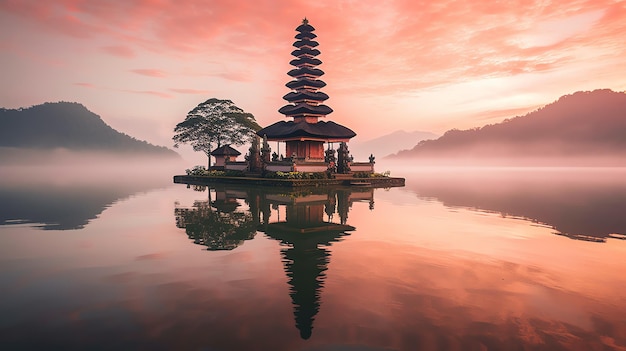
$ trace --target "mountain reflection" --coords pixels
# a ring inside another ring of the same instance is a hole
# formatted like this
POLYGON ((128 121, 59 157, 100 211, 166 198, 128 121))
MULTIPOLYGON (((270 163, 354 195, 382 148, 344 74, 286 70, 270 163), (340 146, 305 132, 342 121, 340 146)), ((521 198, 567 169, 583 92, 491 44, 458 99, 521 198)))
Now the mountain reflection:
MULTIPOLYGON (((266 189, 250 187, 233 187, 222 185, 214 185, 208 192, 208 199, 204 201, 196 201, 192 208, 176 207, 175 212, 177 226, 184 229, 194 243, 207 246, 211 250, 232 250, 253 237, 257 230, 264 233, 270 238, 280 242, 282 262, 290 287, 290 295, 294 308, 295 325, 303 339, 309 339, 312 334, 314 320, 320 308, 320 298, 332 252, 327 248, 333 243, 338 242, 356 228, 347 224, 349 210, 354 202, 369 202, 370 209, 373 209, 373 189, 344 189, 292 191, 286 190, 282 193, 276 193, 266 189), (240 199, 248 205, 248 211, 238 210, 240 199)), ((203 190, 197 186, 194 190, 203 190)))
POLYGON ((421 198, 435 198, 450 207, 464 207, 496 212, 508 217, 519 217, 550 226, 558 232, 554 233, 574 239, 595 242, 605 242, 608 237, 624 239, 626 232, 626 218, 623 214, 623 210, 626 206, 626 178, 623 170, 606 170, 490 170, 431 173, 423 173, 415 177, 408 188, 416 192, 421 198))
POLYGON ((98 180, 77 182, 71 181, 60 183, 44 179, 37 182, 24 183, 11 181, 4 183, 0 183, 0 225, 23 224, 31 224, 44 230, 69 230, 82 229, 92 220, 98 217, 102 211, 121 199, 127 198, 137 193, 146 191, 167 185, 164 180, 144 179, 140 181, 130 181, 125 177, 124 179, 111 179, 107 181, 98 180))

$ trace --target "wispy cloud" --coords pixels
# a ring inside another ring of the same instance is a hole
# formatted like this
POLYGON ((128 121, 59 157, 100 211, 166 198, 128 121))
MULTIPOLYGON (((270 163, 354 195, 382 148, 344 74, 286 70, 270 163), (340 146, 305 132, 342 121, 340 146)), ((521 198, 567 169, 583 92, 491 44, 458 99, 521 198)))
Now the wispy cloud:
POLYGON ((94 85, 90 83, 81 82, 77 82, 75 83, 74 84, 74 85, 88 88, 95 88, 95 86, 94 85))
POLYGON ((130 71, 137 74, 151 77, 155 77, 160 78, 165 77, 168 75, 166 73, 160 70, 154 69, 134 69, 130 70, 130 71))
POLYGON ((126 58, 131 58, 135 57, 134 49, 133 51, 130 47, 123 45, 116 45, 112 46, 106 46, 102 47, 102 50, 107 53, 116 56, 126 58))
POLYGON ((212 91, 208 90, 189 89, 181 88, 170 88, 170 91, 181 94, 191 94, 200 95, 212 93, 212 91))
POLYGON ((158 91, 145 91, 127 90, 127 91, 132 93, 149 95, 161 98, 163 98, 170 99, 175 97, 173 95, 158 91))

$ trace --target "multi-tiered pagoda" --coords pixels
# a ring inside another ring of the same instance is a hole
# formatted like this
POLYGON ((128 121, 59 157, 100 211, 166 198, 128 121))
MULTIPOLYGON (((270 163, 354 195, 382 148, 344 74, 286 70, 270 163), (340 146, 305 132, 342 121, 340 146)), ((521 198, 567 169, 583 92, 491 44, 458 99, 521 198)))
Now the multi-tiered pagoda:
POLYGON ((321 52, 315 48, 319 45, 315 38, 314 29, 305 18, 297 28, 296 40, 293 45, 296 49, 291 54, 296 57, 290 62, 295 68, 288 72, 288 76, 295 78, 285 85, 292 90, 282 98, 290 103, 277 110, 292 121, 280 121, 258 131, 257 135, 269 141, 285 142, 285 156, 294 162, 307 163, 328 163, 328 156, 324 150, 324 143, 346 142, 357 135, 350 129, 331 121, 321 121, 319 120, 334 111, 323 102, 330 97, 319 89, 327 86, 325 82, 319 79, 325 72, 316 67, 322 63, 317 57, 321 52))

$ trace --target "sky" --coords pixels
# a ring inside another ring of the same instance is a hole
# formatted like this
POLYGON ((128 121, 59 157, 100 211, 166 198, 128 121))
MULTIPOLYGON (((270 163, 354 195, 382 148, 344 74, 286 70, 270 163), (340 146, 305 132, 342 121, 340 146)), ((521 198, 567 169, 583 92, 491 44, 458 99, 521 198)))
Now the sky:
MULTIPOLYGON (((527 113, 575 91, 601 89, 626 91, 626 1, 604 0, 547 1, 543 0, 493 1, 417 0, 308 0, 203 0, 0 0, 0 59, 3 87, 0 93, 0 107, 17 108, 57 101, 80 102, 117 130, 157 145, 172 146, 173 129, 196 105, 210 98, 230 99, 239 107, 255 116, 261 127, 286 118, 276 111, 286 103, 281 97, 290 91, 286 86, 296 28, 305 16, 316 30, 326 87, 321 89, 331 97, 326 103, 335 111, 326 118, 346 126, 358 133, 354 141, 365 141, 399 130, 441 133, 453 128, 468 129, 527 113)), ((182 148, 182 156, 192 155, 191 148, 182 148)))

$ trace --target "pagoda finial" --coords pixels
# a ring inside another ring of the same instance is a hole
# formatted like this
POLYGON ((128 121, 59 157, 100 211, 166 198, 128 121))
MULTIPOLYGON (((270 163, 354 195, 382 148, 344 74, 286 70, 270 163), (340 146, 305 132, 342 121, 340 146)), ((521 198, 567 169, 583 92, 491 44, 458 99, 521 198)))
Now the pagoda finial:
POLYGON ((307 18, 306 17, 302 20, 302 24, 304 25, 307 25, 309 22, 307 18))

